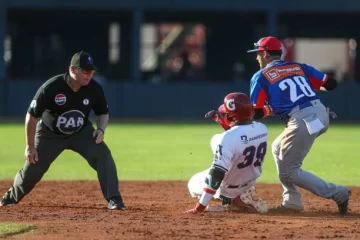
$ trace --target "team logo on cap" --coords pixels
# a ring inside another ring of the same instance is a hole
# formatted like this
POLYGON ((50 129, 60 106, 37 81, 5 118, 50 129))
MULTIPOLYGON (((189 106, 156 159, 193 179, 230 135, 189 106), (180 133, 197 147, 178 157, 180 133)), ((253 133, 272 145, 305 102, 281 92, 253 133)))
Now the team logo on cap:
POLYGON ((89 100, 88 99, 84 99, 83 102, 84 105, 88 105, 89 104, 89 100))
POLYGON ((66 102, 66 96, 63 94, 57 94, 55 97, 55 103, 58 105, 64 105, 66 102))
POLYGON ((235 104, 235 99, 228 99, 230 100, 226 100, 226 106, 228 110, 233 111, 236 109, 235 104))
POLYGON ((36 108, 37 102, 36 100, 32 100, 31 105, 30 103, 30 108, 34 108, 32 109, 36 108))
POLYGON ((91 57, 89 55, 88 60, 88 64, 93 64, 93 61, 91 57))

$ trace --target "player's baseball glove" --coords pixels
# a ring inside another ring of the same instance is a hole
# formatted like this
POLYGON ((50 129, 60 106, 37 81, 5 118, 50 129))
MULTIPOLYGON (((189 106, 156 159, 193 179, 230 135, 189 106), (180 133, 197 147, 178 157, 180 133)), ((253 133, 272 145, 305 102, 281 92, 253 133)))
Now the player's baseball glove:
POLYGON ((216 110, 212 110, 208 111, 205 115, 205 118, 211 118, 213 120, 217 122, 219 118, 222 118, 222 116, 220 112, 216 110))
POLYGON ((218 123, 222 126, 224 130, 226 130, 230 129, 230 124, 228 120, 226 119, 225 114, 220 112, 216 110, 211 110, 205 114, 205 118, 210 118, 217 122, 218 123))

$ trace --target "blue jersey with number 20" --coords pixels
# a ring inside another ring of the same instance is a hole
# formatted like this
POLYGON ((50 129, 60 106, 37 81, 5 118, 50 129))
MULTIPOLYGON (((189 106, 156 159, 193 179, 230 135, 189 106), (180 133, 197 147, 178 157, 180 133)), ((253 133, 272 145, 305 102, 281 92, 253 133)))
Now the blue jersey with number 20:
POLYGON ((316 92, 325 84, 328 79, 328 76, 311 66, 294 62, 286 62, 279 60, 277 60, 272 62, 262 69, 255 73, 251 80, 250 89, 250 97, 253 103, 255 109, 261 108, 267 104, 271 106, 275 115, 279 115, 281 119, 286 119, 287 114, 295 107, 319 98, 316 92))

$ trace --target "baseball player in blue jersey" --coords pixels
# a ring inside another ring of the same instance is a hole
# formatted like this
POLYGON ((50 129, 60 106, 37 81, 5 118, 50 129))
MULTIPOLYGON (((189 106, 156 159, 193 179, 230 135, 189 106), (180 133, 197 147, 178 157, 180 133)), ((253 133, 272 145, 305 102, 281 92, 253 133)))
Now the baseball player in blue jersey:
POLYGON ((255 111, 254 119, 261 119, 271 115, 277 115, 286 125, 284 130, 275 140, 272 145, 272 151, 277 167, 278 174, 284 190, 282 203, 273 209, 273 211, 303 211, 304 208, 298 186, 324 198, 332 198, 337 204, 340 215, 347 214, 350 191, 347 187, 326 182, 313 174, 301 169, 303 161, 317 137, 326 132, 329 126, 329 111, 320 101, 317 91, 330 91, 336 88, 337 84, 335 80, 311 66, 295 62, 286 62, 281 60, 282 50, 281 41, 274 37, 264 37, 254 44, 256 49, 247 51, 257 53, 257 60, 261 69, 251 78, 250 97, 253 103, 255 111))

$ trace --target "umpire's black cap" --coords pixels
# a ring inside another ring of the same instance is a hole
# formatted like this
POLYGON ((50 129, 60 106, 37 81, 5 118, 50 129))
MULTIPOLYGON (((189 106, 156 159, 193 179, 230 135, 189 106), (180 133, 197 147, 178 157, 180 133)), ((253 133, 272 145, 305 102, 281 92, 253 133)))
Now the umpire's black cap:
POLYGON ((98 70, 94 64, 94 62, 92 56, 88 53, 84 51, 81 51, 74 54, 71 60, 71 65, 78 68, 88 71, 93 70, 98 70))

